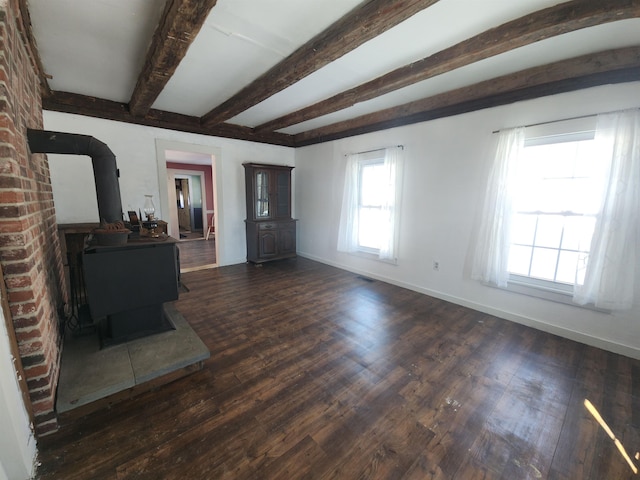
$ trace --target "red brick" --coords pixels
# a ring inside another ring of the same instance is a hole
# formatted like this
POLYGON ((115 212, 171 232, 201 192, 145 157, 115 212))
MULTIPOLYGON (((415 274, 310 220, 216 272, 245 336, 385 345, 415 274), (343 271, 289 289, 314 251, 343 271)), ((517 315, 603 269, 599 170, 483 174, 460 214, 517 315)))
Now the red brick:
MULTIPOLYGON (((6 112, 2 112, 4 113, 0 113, 0 128, 13 130, 11 131, 15 132, 16 131, 14 122, 11 116, 6 112)), ((6 77, 5 76, 6 74, 3 68, 0 67, 0 83, 4 81, 6 77)))
POLYGON ((40 417, 36 417, 35 422, 35 429, 36 435, 40 438, 50 435, 57 432, 59 428, 57 417, 52 420, 44 422, 40 421, 40 417))
POLYGON ((19 343, 23 343, 31 340, 40 338, 43 334, 39 328, 33 328, 27 329, 21 328, 23 329, 15 329, 16 338, 19 343))
POLYGON ((56 418, 55 411, 52 410, 50 411, 36 416, 39 421, 45 422, 53 420, 57 419, 56 418))
POLYGON ((18 288, 25 288, 33 286, 33 279, 28 275, 24 275, 20 276, 16 275, 14 276, 5 276, 5 280, 7 288, 11 289, 18 288))
POLYGON ((38 326, 40 322, 39 318, 36 316, 26 316, 21 318, 13 319, 14 328, 19 329, 24 329, 33 328, 38 326))
POLYGON ((17 218, 25 214, 25 205, 8 205, 6 206, 0 206, 0 218, 17 218))
MULTIPOLYGON (((17 157, 17 153, 15 147, 9 144, 0 144, 0 159, 14 159, 17 157)), ((0 162, 0 172, 5 173, 10 173, 1 168, 7 168, 0 162)), ((15 172, 12 168, 10 171, 11 173, 15 172)), ((8 163, 13 163, 11 162, 5 162, 8 163)))
POLYGON ((19 220, 9 219, 2 219, 0 222, 0 233, 16 233, 23 232, 27 224, 27 220, 23 219, 19 220))
POLYGON ((10 262, 4 263, 3 268, 5 275, 11 275, 28 273, 36 266, 33 258, 25 261, 19 262, 10 262))
POLYGON ((42 342, 38 341, 31 341, 33 342, 20 343, 18 344, 20 355, 24 362, 32 356, 37 357, 42 357, 43 346, 42 342))
POLYGON ((22 180, 17 177, 10 175, 0 175, 0 188, 21 188, 21 181, 22 180))
POLYGON ((35 428, 39 435, 57 430, 57 420, 54 410, 55 384, 59 372, 60 350, 60 334, 58 328, 57 307, 61 299, 67 298, 63 265, 55 224, 55 214, 48 161, 44 154, 29 154, 26 138, 26 127, 42 129, 42 109, 39 80, 31 58, 30 46, 24 44, 24 36, 20 34, 17 21, 19 17, 17 0, 11 0, 0 9, 0 32, 2 47, 0 58, 0 147, 0 220, 0 256, 12 314, 29 388, 32 394, 35 428))
POLYGON ((34 390, 46 387, 49 387, 51 384, 51 379, 49 375, 45 375, 47 376, 42 376, 35 379, 31 379, 27 381, 27 384, 30 390, 34 390))
POLYGON ((50 399, 45 399, 32 402, 32 407, 34 415, 37 416, 51 412, 54 408, 54 402, 52 398, 48 398, 50 399))
POLYGON ((50 389, 48 388, 43 388, 39 389, 30 389, 30 396, 32 400, 32 402, 37 402, 42 400, 45 401, 52 397, 52 393, 50 389))
POLYGON ((22 248, 4 249, 0 249, 0 258, 3 262, 7 262, 21 260, 25 260, 31 256, 33 250, 32 247, 20 247, 22 248))
POLYGON ((16 142, 16 136, 15 132, 10 129, 6 128, 0 128, 0 142, 5 142, 12 143, 16 142))
POLYGON ((45 359, 41 353, 36 354, 28 355, 21 355, 22 362, 25 369, 39 365, 44 363, 45 359))
POLYGON ((21 233, 14 233, 10 234, 0 234, 0 249, 8 247, 19 247, 24 246, 28 243, 25 238, 25 235, 21 233))
POLYGON ((28 316, 37 312, 38 306, 33 302, 23 302, 21 303, 11 303, 10 308, 13 318, 20 317, 28 316))
POLYGON ((22 290, 13 290, 8 292, 8 297, 9 301, 14 303, 17 302, 23 302, 31 300, 36 300, 33 290, 27 289, 22 290))
POLYGON ((50 370, 50 366, 43 363, 37 364, 39 365, 26 366, 23 364, 24 371, 27 378, 35 378, 40 377, 47 374, 50 370))

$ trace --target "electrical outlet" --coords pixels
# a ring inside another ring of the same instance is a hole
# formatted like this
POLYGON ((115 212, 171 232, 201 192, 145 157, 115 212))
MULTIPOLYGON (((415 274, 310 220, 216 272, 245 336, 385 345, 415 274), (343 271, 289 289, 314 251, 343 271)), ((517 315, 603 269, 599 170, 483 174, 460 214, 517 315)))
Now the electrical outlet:
POLYGON ((433 270, 435 271, 439 271, 439 262, 434 260, 433 263, 433 270))

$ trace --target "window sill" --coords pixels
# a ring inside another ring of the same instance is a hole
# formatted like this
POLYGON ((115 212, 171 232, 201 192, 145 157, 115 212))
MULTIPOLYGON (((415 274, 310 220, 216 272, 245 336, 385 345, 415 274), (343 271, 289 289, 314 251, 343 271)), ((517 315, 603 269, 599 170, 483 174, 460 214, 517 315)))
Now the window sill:
POLYGON ((373 260, 378 262, 385 263, 393 265, 397 265, 397 258, 391 259, 380 259, 377 253, 370 252, 366 251, 355 251, 348 254, 369 260, 373 260))
POLYGON ((504 290, 546 300, 595 311, 603 313, 612 313, 609 310, 598 308, 593 305, 581 305, 573 302, 572 286, 543 281, 539 281, 515 275, 511 275, 510 279, 506 287, 498 287, 504 290))

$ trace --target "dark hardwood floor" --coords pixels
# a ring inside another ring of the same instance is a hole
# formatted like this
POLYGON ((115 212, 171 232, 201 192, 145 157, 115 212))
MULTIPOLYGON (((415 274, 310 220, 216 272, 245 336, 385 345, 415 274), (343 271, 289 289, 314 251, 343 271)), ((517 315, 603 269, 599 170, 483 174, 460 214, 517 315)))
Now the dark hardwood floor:
POLYGON ((211 237, 210 240, 201 239, 197 240, 179 241, 178 246, 180 253, 180 265, 181 271, 187 272, 203 268, 209 268, 216 263, 215 237, 211 237))
POLYGON ((610 437, 583 405, 586 398, 593 404, 636 466, 640 440, 640 362, 541 332, 433 298, 301 258, 265 264, 259 268, 245 264, 183 274, 188 289, 175 304, 212 352, 203 370, 105 410, 74 419, 56 434, 39 441, 40 479, 443 479, 620 479, 637 478, 610 437))

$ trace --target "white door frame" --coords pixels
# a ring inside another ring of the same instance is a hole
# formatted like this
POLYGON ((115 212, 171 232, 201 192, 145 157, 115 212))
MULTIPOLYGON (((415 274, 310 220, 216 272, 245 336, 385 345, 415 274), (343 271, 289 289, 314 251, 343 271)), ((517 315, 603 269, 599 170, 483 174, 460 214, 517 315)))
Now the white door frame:
MULTIPOLYGON (((156 139, 156 155, 158 175, 161 214, 168 217, 168 227, 170 233, 173 224, 178 230, 177 215, 177 209, 175 209, 175 220, 170 218, 172 210, 169 206, 170 204, 176 205, 175 190, 175 182, 170 187, 167 166, 166 150, 171 150, 196 153, 208 155, 212 158, 212 181, 214 204, 212 209, 205 209, 206 197, 203 201, 203 213, 205 217, 203 227, 207 226, 206 218, 207 214, 213 214, 215 230, 218 234, 224 227, 224 223, 219 212, 223 211, 222 198, 222 185, 218 185, 218 180, 221 176, 221 170, 222 150, 218 147, 161 139, 156 139), (174 198, 171 202, 170 195, 174 198)), ((219 262, 219 253, 221 249, 222 236, 217 234, 215 238, 216 266, 219 262)), ((204 172, 188 171, 190 175, 200 173, 204 176, 204 172)), ((179 239, 179 235, 173 238, 179 239)))

